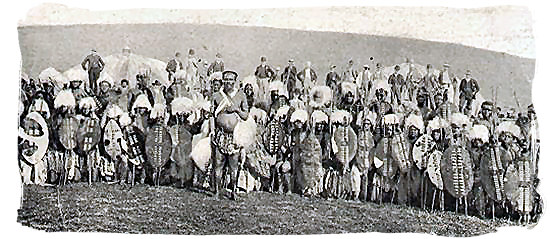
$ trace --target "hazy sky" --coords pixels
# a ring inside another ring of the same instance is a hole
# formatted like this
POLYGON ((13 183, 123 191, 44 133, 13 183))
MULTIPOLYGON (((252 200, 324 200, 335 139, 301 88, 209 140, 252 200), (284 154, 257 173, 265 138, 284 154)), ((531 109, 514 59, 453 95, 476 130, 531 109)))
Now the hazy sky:
POLYGON ((506 6, 498 7, 465 9, 438 7, 344 7, 322 8, 221 10, 180 10, 158 9, 139 9, 108 11, 90 11, 85 9, 69 8, 63 5, 53 4, 45 4, 30 10, 26 18, 20 21, 20 26, 31 25, 65 25, 78 24, 159 23, 168 22, 175 23, 216 24, 257 26, 306 30, 344 32, 413 38, 425 40, 456 43, 510 54, 530 58, 535 58, 535 41, 533 35, 531 14, 527 8, 506 6))

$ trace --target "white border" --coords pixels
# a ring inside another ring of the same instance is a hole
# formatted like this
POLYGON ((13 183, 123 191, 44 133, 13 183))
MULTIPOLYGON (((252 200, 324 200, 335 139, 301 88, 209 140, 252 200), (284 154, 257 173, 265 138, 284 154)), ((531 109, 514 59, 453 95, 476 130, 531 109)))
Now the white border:
MULTIPOLYGON (((533 87, 533 98, 539 118, 542 146, 540 168, 540 172, 546 173, 550 171, 548 160, 550 153, 550 108, 546 104, 550 98, 547 92, 550 85, 545 77, 545 69, 549 69, 550 65, 548 44, 550 40, 548 23, 550 23, 550 9, 541 1, 528 0, 482 1, 456 1, 452 2, 432 1, 410 1, 380 0, 374 1, 334 0, 301 1, 283 0, 266 2, 260 1, 221 1, 206 0, 187 2, 181 2, 161 0, 150 1, 136 0, 127 3, 104 0, 85 0, 73 1, 66 0, 57 2, 71 7, 86 8, 93 10, 110 10, 130 8, 170 8, 193 9, 226 8, 254 8, 332 6, 353 6, 360 5, 379 6, 435 6, 462 7, 482 7, 496 5, 526 5, 530 7, 534 18, 534 32, 536 40, 537 58, 536 74, 533 87)), ((129 237, 136 238, 145 238, 160 237, 156 235, 139 235, 82 233, 78 234, 70 233, 47 233, 26 227, 21 226, 16 220, 20 201, 20 183, 17 171, 16 152, 16 140, 17 134, 16 121, 18 98, 18 82, 20 63, 21 59, 17 37, 17 22, 25 17, 27 11, 44 1, 30 1, 6 1, 1 15, 2 50, 5 54, 0 58, 1 62, 0 66, 4 71, 2 85, 2 91, 0 95, 4 113, 0 124, 2 135, 0 143, 3 155, 1 159, 4 163, 0 170, 0 181, 4 194, 1 198, 2 215, 0 220, 3 236, 14 237, 67 238, 93 238, 99 236, 109 238, 129 237)), ((544 215, 535 229, 515 228, 501 228, 497 234, 490 234, 482 236, 482 238, 497 236, 501 238, 538 238, 550 231, 547 226, 549 221, 548 215, 544 215)), ((407 236, 409 238, 424 238, 429 235, 421 234, 392 234, 371 233, 367 234, 351 234, 341 235, 350 238, 361 238, 370 236, 378 238, 391 238, 407 236)), ((549 177, 541 175, 542 181, 540 187, 546 206, 550 205, 549 177)), ((339 237, 340 235, 323 235, 323 237, 339 237)), ((170 237, 164 234, 163 238, 170 237)), ((317 236, 305 236, 311 238, 317 236)))

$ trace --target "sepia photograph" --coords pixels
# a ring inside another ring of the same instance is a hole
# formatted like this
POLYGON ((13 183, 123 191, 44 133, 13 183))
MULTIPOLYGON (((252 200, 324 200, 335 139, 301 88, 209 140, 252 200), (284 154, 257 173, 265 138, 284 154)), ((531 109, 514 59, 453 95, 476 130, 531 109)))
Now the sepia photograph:
MULTIPOLYGON (((545 210, 539 174, 540 144, 538 110, 546 102, 533 102, 536 55, 533 8, 519 5, 490 5, 479 7, 455 7, 422 5, 269 7, 261 8, 196 8, 174 7, 137 8, 130 5, 114 10, 96 10, 45 1, 29 9, 10 30, 17 30, 20 58, 17 147, 10 138, 9 148, 17 151, 17 160, 7 156, 7 169, 18 174, 7 181, 20 187, 20 204, 12 221, 25 228, 47 232, 87 232, 137 234, 218 235, 297 235, 367 233, 411 233, 452 237, 471 237, 496 233, 506 228, 536 230, 545 210)), ((15 122, 8 122, 11 132, 15 122)))

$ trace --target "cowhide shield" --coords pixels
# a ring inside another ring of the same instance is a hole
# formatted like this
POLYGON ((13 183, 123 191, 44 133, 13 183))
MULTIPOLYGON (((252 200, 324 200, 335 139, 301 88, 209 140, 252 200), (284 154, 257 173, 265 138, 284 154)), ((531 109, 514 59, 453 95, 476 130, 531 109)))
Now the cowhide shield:
POLYGON ((502 152, 499 147, 491 147, 485 151, 481 157, 480 166, 480 178, 482 186, 485 191, 489 197, 493 200, 497 202, 501 202, 505 198, 504 191, 504 175, 505 171, 502 162, 503 156, 502 152))
POLYGON ((411 166, 411 161, 409 158, 409 145, 405 138, 403 134, 396 134, 392 139, 392 154, 393 158, 398 162, 399 168, 401 172, 405 173, 409 171, 411 166))
POLYGON ((443 190, 444 186, 442 177, 441 172, 441 160, 443 156, 443 153, 437 150, 434 150, 430 155, 430 156, 428 160, 427 169, 428 175, 431 181, 439 190, 443 190))
POLYGON ((427 164, 430 153, 435 145, 435 143, 431 136, 427 134, 423 134, 425 135, 420 136, 414 144, 413 146, 412 153, 413 160, 418 168, 421 169, 425 169, 427 166, 427 164))
POLYGON ((95 148, 99 142, 101 138, 101 131, 99 119, 88 117, 82 121, 78 130, 77 139, 78 147, 81 151, 86 153, 95 148))
POLYGON ((49 140, 49 133, 46 121, 39 113, 35 112, 31 112, 26 116, 25 120, 29 120, 30 124, 28 128, 27 127, 19 129, 19 137, 24 141, 28 141, 28 148, 23 148, 22 153, 23 157, 27 162, 31 164, 35 164, 43 159, 47 152, 49 140))
POLYGON ((394 159, 392 155, 392 140, 388 138, 383 138, 379 141, 375 150, 374 155, 375 167, 378 165, 377 170, 380 175, 384 177, 390 177, 388 178, 394 177, 396 173, 398 168, 398 163, 394 159), (377 161, 382 164, 377 164, 377 161))
POLYGON ((137 165, 141 165, 145 160, 145 136, 143 132, 136 126, 131 125, 126 127, 124 132, 128 147, 128 159, 132 164, 137 165))
POLYGON ((358 136, 357 145, 358 143, 358 148, 356 156, 356 164, 357 168, 362 175, 367 173, 373 162, 373 157, 374 141, 372 133, 369 130, 364 132, 360 132, 358 136))
POLYGON ((321 160, 322 154, 321 144, 315 135, 312 133, 307 136, 307 137, 301 145, 298 145, 300 154, 299 159, 297 163, 297 183, 300 189, 304 193, 310 191, 316 193, 315 190, 321 182, 323 175, 322 168, 322 164, 321 160))
POLYGON ((351 127, 337 127, 333 133, 335 142, 338 150, 335 156, 338 161, 344 165, 348 165, 351 160, 355 157, 357 150, 357 137, 355 133, 351 127))
POLYGON ((120 144, 123 138, 123 134, 121 129, 118 123, 114 119, 110 119, 107 123, 104 128, 103 141, 103 143, 105 150, 110 157, 110 158, 114 160, 117 156, 121 155, 122 151, 121 144, 120 144))
POLYGON ((532 165, 529 159, 524 159, 516 162, 510 166, 506 174, 507 182, 506 180, 505 188, 506 194, 509 198, 513 206, 519 213, 526 214, 532 211, 534 202, 533 194, 532 173, 532 165))
POLYGON ((468 151, 461 146, 457 145, 451 145, 443 154, 441 161, 441 173, 445 190, 447 190, 453 197, 458 198, 466 196, 471 190, 473 186, 473 181, 474 177, 473 172, 473 166, 471 158, 468 151))
POLYGON ((184 125, 175 125, 170 128, 170 134, 172 138, 172 151, 171 155, 172 161, 176 162, 177 169, 177 173, 176 178, 183 180, 189 180, 193 178, 194 164, 190 157, 191 152, 192 148, 192 139, 193 135, 189 131, 184 125))
POLYGON ((65 149, 67 150, 71 150, 77 147, 77 134, 79 126, 79 124, 75 117, 69 116, 62 119, 61 124, 59 130, 59 138, 60 142, 65 149))
POLYGON ((285 133, 280 123, 275 121, 273 121, 268 124, 266 132, 267 133, 266 137, 266 141, 265 144, 267 152, 271 154, 272 155, 277 154, 279 150, 280 150, 283 143, 285 133))
POLYGON ((151 127, 148 131, 146 135, 146 140, 145 142, 147 159, 154 168, 160 168, 166 164, 170 157, 172 144, 172 140, 167 128, 161 125, 156 124, 151 127))

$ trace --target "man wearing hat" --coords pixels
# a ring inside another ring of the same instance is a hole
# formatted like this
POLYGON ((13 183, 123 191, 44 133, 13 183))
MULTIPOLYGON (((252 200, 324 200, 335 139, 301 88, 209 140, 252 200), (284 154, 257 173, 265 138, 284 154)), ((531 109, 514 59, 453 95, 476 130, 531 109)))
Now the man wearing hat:
POLYGON ((389 76, 388 81, 391 87, 391 102, 396 101, 397 104, 400 104, 401 100, 401 95, 403 91, 403 89, 405 85, 405 81, 403 75, 399 73, 400 69, 400 65, 395 65, 394 70, 394 72, 389 76))
POLYGON ((259 86, 258 92, 259 90, 260 95, 266 95, 268 94, 269 82, 276 79, 277 76, 270 66, 267 63, 267 58, 263 55, 260 60, 261 61, 260 65, 256 67, 255 74, 257 80, 258 88, 259 86))
POLYGON ((294 60, 293 59, 289 59, 288 64, 285 68, 281 76, 282 78, 283 83, 287 83, 287 91, 289 92, 293 92, 295 88, 301 88, 303 84, 299 81, 297 81, 297 70, 294 64, 294 60))
POLYGON ((336 64, 335 66, 334 64, 330 66, 330 70, 327 74, 326 79, 326 86, 328 86, 332 89, 333 93, 338 87, 338 85, 340 81, 340 77, 336 71, 336 64))
POLYGON ((104 68, 105 65, 102 59, 97 53, 95 49, 92 49, 91 52, 81 63, 82 69, 88 72, 89 84, 89 85, 91 89, 94 94, 97 94, 97 87, 98 89, 97 81, 99 78, 101 72, 104 68))
POLYGON ((168 71, 168 79, 169 81, 173 81, 175 79, 173 79, 176 72, 177 71, 183 70, 183 64, 181 60, 181 56, 180 52, 176 52, 175 55, 175 57, 168 62, 166 68, 167 73, 168 71))
POLYGON ((222 75, 223 81, 223 90, 218 91, 213 93, 213 104, 215 124, 214 136, 212 137, 215 148, 214 169, 214 173, 215 183, 213 184, 215 193, 219 196, 222 191, 222 183, 224 166, 227 165, 227 171, 230 176, 230 184, 232 188, 231 197, 233 200, 235 198, 240 148, 234 142, 234 131, 235 127, 240 121, 247 120, 248 116, 248 105, 244 92, 235 86, 238 74, 233 71, 224 71, 222 75))
POLYGON ((480 89, 478 84, 476 80, 472 78, 471 77, 471 71, 467 69, 465 78, 463 79, 462 80, 459 86, 460 95, 459 96, 460 103, 459 107, 461 112, 465 113, 471 109, 471 105, 473 100, 475 99, 475 95, 479 92, 480 89))
POLYGON ((198 79, 199 67, 199 60, 196 58, 194 49, 189 49, 188 54, 186 69, 187 77, 186 77, 188 84, 190 88, 194 88, 199 85, 198 79))
POLYGON ((217 52, 215 61, 211 63, 207 70, 207 76, 210 76, 212 73, 217 72, 223 72, 224 70, 224 63, 222 59, 222 57, 220 53, 218 53, 217 52))
POLYGON ((365 95, 366 96, 372 87, 372 72, 370 71, 370 67, 366 64, 363 65, 363 69, 361 72, 359 76, 360 79, 358 84, 361 90, 362 94, 364 93, 365 95))

